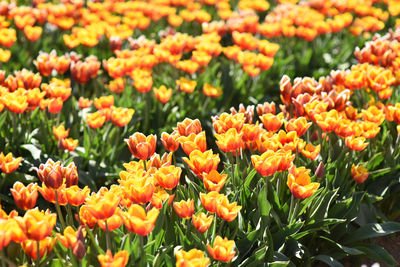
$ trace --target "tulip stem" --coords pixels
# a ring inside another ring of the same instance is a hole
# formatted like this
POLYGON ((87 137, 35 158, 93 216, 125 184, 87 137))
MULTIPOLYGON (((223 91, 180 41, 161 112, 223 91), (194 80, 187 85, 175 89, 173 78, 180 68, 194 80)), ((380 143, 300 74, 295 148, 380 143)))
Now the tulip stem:
MULTIPOLYGON (((291 225, 293 221, 293 220, 297 214, 299 206, 300 206, 299 203, 300 200, 298 199, 296 199, 294 203, 294 208, 292 214, 290 214, 290 218, 289 225, 291 225)), ((293 194, 292 197, 294 200, 293 194)))
POLYGON ((147 172, 147 167, 146 160, 143 160, 143 163, 145 171, 147 172))
POLYGON ((60 217, 61 227, 61 231, 63 232, 66 226, 66 224, 61 211, 58 198, 58 192, 59 191, 55 190, 56 207, 56 208, 58 215, 59 219, 60 217))
POLYGON ((6 267, 5 258, 4 250, 2 249, 0 250, 1 252, 1 265, 2 267, 6 267))
POLYGON ((289 226, 291 223, 291 218, 294 206, 294 197, 292 193, 291 197, 290 206, 288 220, 289 226))
POLYGON ((72 213, 70 204, 67 204, 67 212, 69 220, 68 220, 70 225, 74 225, 74 222, 72 213))
POLYGON ((91 228, 90 230, 88 226, 85 226, 86 231, 89 237, 89 238, 93 244, 99 254, 104 254, 105 252, 101 249, 96 241, 96 240, 93 234, 91 228))
POLYGON ((150 100, 151 100, 150 97, 150 92, 146 92, 148 93, 145 93, 145 116, 144 120, 145 118, 144 125, 144 131, 147 131, 149 122, 149 116, 150 100))
POLYGON ((37 250, 36 261, 35 266, 39 266, 40 264, 40 241, 36 241, 37 245, 37 250))
POLYGON ((110 234, 108 226, 107 219, 105 220, 106 236, 106 246, 108 251, 110 248, 110 236, 109 236, 110 234))

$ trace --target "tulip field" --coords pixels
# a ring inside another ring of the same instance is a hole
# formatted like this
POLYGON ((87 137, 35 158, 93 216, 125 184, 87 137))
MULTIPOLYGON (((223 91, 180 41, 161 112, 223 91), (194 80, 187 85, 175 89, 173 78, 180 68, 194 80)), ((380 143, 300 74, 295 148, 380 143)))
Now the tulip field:
POLYGON ((2 0, 0 8, 0 266, 104 267, 145 266, 187 267, 224 266, 333 266, 400 266, 400 0, 206 0, 2 0))

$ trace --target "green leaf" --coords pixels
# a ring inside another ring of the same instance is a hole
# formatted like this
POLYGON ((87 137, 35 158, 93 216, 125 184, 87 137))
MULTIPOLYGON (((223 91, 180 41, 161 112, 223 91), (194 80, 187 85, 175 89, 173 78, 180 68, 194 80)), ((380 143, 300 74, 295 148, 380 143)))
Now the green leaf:
POLYGON ((369 161, 367 165, 367 169, 370 170, 372 170, 379 166, 382 161, 384 160, 384 156, 382 152, 381 152, 372 156, 372 157, 369 161))
POLYGON ((374 238, 391 234, 400 231, 400 223, 394 222, 387 222, 385 223, 380 223, 382 224, 377 223, 369 224, 366 225, 361 227, 354 232, 350 234, 349 235, 344 241, 344 243, 348 243, 347 244, 367 239, 372 238, 374 238))
POLYGON ((91 142, 88 130, 87 131, 87 127, 83 127, 84 129, 84 141, 83 143, 85 151, 86 156, 90 156, 89 154, 90 142, 91 142))
POLYGON ((3 114, 1 114, 0 119, 0 129, 2 129, 2 127, 7 117, 7 112, 3 112, 3 114))
POLYGON ((339 262, 330 256, 321 254, 314 257, 315 260, 323 262, 328 265, 332 267, 343 267, 343 265, 339 262))
POLYGON ((347 247, 340 244, 324 236, 319 236, 320 238, 325 240, 329 242, 334 245, 347 254, 352 255, 359 255, 363 254, 363 252, 357 249, 351 247, 347 247))
POLYGON ((364 243, 356 246, 354 247, 358 249, 358 250, 363 251, 365 255, 369 258, 373 260, 375 260, 390 266, 398 266, 397 262, 385 249, 380 246, 372 244, 368 244, 364 243))
POLYGON ((265 188, 266 185, 264 185, 261 190, 258 196, 258 206, 260 210, 262 216, 265 217, 269 216, 271 208, 272 208, 270 204, 267 199, 267 194, 265 188))

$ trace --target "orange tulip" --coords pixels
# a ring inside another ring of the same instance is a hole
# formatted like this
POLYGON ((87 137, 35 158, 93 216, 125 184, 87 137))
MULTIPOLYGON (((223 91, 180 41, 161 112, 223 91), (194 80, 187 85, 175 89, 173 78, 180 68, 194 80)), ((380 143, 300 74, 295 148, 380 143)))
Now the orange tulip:
POLYGON ((9 229, 10 225, 9 220, 0 219, 0 252, 5 246, 6 248, 11 241, 11 231, 9 231, 9 229))
POLYGON ((160 186, 166 189, 171 190, 176 187, 180 179, 181 173, 182 171, 180 167, 176 167, 172 165, 170 166, 162 167, 158 169, 158 171, 154 174, 154 178, 160 186))
POLYGON ((175 211, 178 215, 180 217, 186 219, 190 218, 193 214, 195 210, 194 203, 195 202, 191 199, 190 199, 186 201, 182 200, 179 202, 174 202, 173 205, 175 211))
POLYGON ((196 175, 200 178, 202 177, 203 173, 208 173, 213 170, 216 170, 220 161, 219 154, 213 154, 212 150, 208 150, 204 152, 204 153, 198 150, 195 150, 189 154, 189 159, 185 157, 183 159, 185 162, 196 175))
POLYGON ((106 117, 99 112, 93 112, 95 113, 87 114, 86 119, 86 121, 89 127, 94 128, 92 129, 98 128, 104 125, 105 121, 106 121, 106 117))
POLYGON ((307 144, 304 149, 301 149, 301 154, 302 154, 306 157, 314 161, 319 154, 321 149, 321 145, 314 146, 311 144, 307 144))
POLYGON ((262 156, 256 155, 252 155, 251 157, 252 163, 255 169, 263 176, 268 176, 272 175, 278 170, 279 164, 279 158, 276 157, 275 152, 271 150, 268 150, 261 155, 262 156))
POLYGON ((177 126, 176 130, 177 130, 180 136, 188 136, 191 134, 197 134, 201 132, 202 130, 201 124, 199 120, 198 119, 192 120, 188 118, 185 118, 183 122, 178 123, 177 126))
POLYGON ((88 228, 93 229, 96 225, 98 220, 91 214, 85 205, 84 204, 82 207, 81 205, 79 212, 79 216, 76 216, 76 218, 79 222, 80 220, 80 224, 85 227, 87 226, 88 228))
POLYGON ((266 129, 271 132, 277 132, 281 127, 283 123, 283 113, 277 114, 279 115, 274 115, 270 113, 269 113, 261 116, 260 115, 260 120, 261 120, 265 128, 266 129))
POLYGON ((230 203, 229 202, 228 198, 224 195, 220 195, 217 199, 217 212, 218 216, 224 220, 229 222, 234 220, 237 216, 239 212, 242 208, 241 206, 238 206, 236 202, 230 203))
POLYGON ((68 138, 66 138, 61 140, 61 144, 64 149, 70 151, 74 151, 78 145, 78 139, 68 138))
POLYGON ((227 131, 232 128, 235 128, 240 133, 246 120, 245 115, 244 113, 238 113, 234 115, 226 113, 223 113, 217 117, 212 118, 213 122, 213 126, 216 133, 219 134, 225 133, 227 131))
POLYGON ((57 141, 59 140, 66 139, 64 138, 68 137, 69 133, 69 129, 65 129, 64 126, 65 125, 61 125, 57 127, 53 126, 53 133, 57 141))
POLYGON ((50 202, 55 204, 57 201, 55 195, 56 190, 57 192, 58 201, 59 205, 66 205, 68 202, 66 195, 66 186, 67 185, 63 184, 57 189, 53 189, 49 187, 47 187, 43 182, 42 187, 38 187, 38 190, 46 201, 50 202))
POLYGON ((257 113, 260 117, 265 114, 272 113, 270 114, 275 114, 276 112, 276 106, 274 102, 269 103, 267 102, 266 102, 262 104, 258 104, 256 108, 257 112, 257 113))
POLYGON ((220 97, 223 93, 223 91, 221 87, 215 87, 207 83, 206 82, 203 86, 203 91, 204 95, 208 96, 209 97, 216 98, 220 97))
POLYGON ((202 212, 197 216, 193 214, 192 217, 192 222, 195 228, 201 233, 203 233, 208 230, 211 225, 213 221, 213 215, 208 216, 204 213, 202 212))
POLYGON ((85 205, 85 207, 91 214, 94 217, 98 220, 104 220, 110 218, 115 212, 119 204, 120 198, 120 197, 115 194, 111 191, 107 191, 109 192, 105 192, 102 196, 100 193, 90 195, 90 196, 86 198, 85 205))
POLYGON ((90 190, 86 185, 83 189, 81 189, 75 185, 72 186, 67 188, 65 193, 69 204, 75 206, 79 206, 83 204, 88 196, 89 196, 90 190))
POLYGON ((258 124, 258 121, 257 124, 244 124, 241 132, 243 133, 242 140, 247 143, 248 142, 254 142, 258 140, 261 134, 262 130, 261 125, 258 124))
POLYGON ((276 153, 276 157, 280 160, 279 161, 278 171, 285 171, 291 167, 292 165, 296 155, 294 153, 293 155, 291 151, 278 150, 276 153))
POLYGON ((203 206, 207 211, 211 213, 215 213, 217 210, 217 199, 222 195, 215 191, 210 191, 212 192, 206 193, 208 194, 200 193, 200 199, 203 206))
POLYGON ((234 249, 235 243, 233 240, 229 240, 225 237, 224 239, 219 235, 215 238, 213 247, 210 246, 210 244, 207 244, 207 248, 210 255, 213 259, 221 261, 228 262, 232 260, 236 253, 234 249))
POLYGON ((348 148, 352 150, 361 151, 367 147, 369 143, 365 143, 365 137, 357 137, 351 136, 346 138, 345 139, 345 143, 348 148))
MULTIPOLYGON (((39 241, 39 253, 40 258, 42 258, 45 254, 46 252, 47 256, 51 252, 56 241, 56 239, 51 237, 47 237, 42 240, 39 241)), ((35 260, 37 259, 37 243, 38 241, 32 240, 27 240, 23 242, 22 241, 21 245, 26 255, 35 260)))
POLYGON ((125 226, 129 231, 143 236, 147 236, 153 229, 159 213, 159 210, 155 208, 150 209, 146 215, 145 209, 139 205, 133 204, 127 212, 120 212, 125 226))
POLYGON ((369 172, 368 172, 367 168, 364 167, 360 165, 354 166, 356 165, 352 164, 351 171, 351 175, 355 182, 359 184, 363 183, 368 177, 369 176, 369 172))
POLYGON ((170 99, 172 95, 172 89, 170 88, 167 89, 167 87, 163 85, 158 88, 158 89, 154 87, 153 90, 155 97, 156 95, 157 100, 164 104, 168 102, 170 99))
POLYGON ((16 217, 14 218, 23 231, 29 239, 32 239, 36 241, 40 241, 44 239, 50 235, 56 223, 57 218, 56 214, 52 213, 48 210, 44 211, 40 211, 37 208, 28 210, 23 217, 16 217))
POLYGON ((290 120, 285 124, 285 128, 287 132, 294 131, 296 131, 298 137, 300 137, 305 134, 308 129, 312 124, 311 122, 307 122, 307 119, 304 117, 298 117, 300 118, 290 120))
POLYGON ((15 182, 12 189, 10 189, 14 199, 14 201, 18 208, 25 210, 32 209, 36 204, 37 199, 38 195, 37 190, 37 185, 33 183, 30 183, 26 188, 22 183, 18 182, 15 182))
POLYGON ((128 198, 134 203, 138 204, 142 204, 146 203, 150 201, 154 192, 153 178, 149 175, 145 175, 142 177, 136 175, 131 175, 127 177, 127 180, 119 180, 121 187, 122 191, 126 194, 126 198, 128 198))
POLYGON ((308 170, 303 167, 297 168, 294 166, 289 170, 289 174, 287 184, 294 197, 301 199, 304 199, 309 197, 318 189, 320 184, 315 182, 311 183, 311 180, 309 175, 310 171, 311 170, 308 170))
POLYGON ((53 114, 56 114, 60 112, 63 106, 63 101, 61 97, 56 97, 58 98, 51 98, 49 102, 48 103, 48 107, 47 107, 49 112, 53 114))
POLYGON ((150 201, 153 206, 158 209, 160 209, 163 207, 163 203, 167 200, 168 200, 168 203, 166 204, 170 205, 173 200, 175 195, 169 195, 164 189, 160 187, 156 187, 153 194, 152 198, 150 201))
MULTIPOLYGON (((57 238, 60 242, 65 248, 74 248, 78 241, 78 235, 77 237, 78 231, 75 231, 71 226, 67 226, 64 230, 63 235, 59 234, 61 233, 56 233, 57 238)), ((83 229, 82 230, 83 237, 86 236, 86 231, 87 230, 83 229)))
POLYGON ((119 107, 119 108, 112 106, 111 109, 111 120, 113 123, 115 125, 119 127, 123 127, 128 124, 131 120, 135 112, 135 110, 134 109, 126 108, 119 107))
POLYGON ((195 80, 184 79, 186 78, 182 77, 181 77, 180 80, 176 80, 176 84, 179 91, 180 90, 186 93, 191 93, 195 90, 197 83, 195 80))
POLYGON ((14 172, 19 166, 21 162, 22 158, 22 157, 15 158, 14 160, 13 155, 11 152, 6 155, 2 154, 4 153, 2 151, 0 154, 0 166, 2 171, 7 174, 14 172))
POLYGON ((101 267, 123 267, 127 265, 129 260, 129 255, 127 251, 123 250, 118 252, 113 256, 110 250, 107 250, 106 254, 104 255, 98 255, 98 259, 101 267))
POLYGON ((151 156, 154 154, 156 146, 156 136, 154 135, 150 135, 146 137, 146 136, 141 133, 135 133, 127 139, 123 140, 127 143, 129 149, 134 157, 135 157, 142 160, 147 160, 151 156))
POLYGON ((225 152, 230 152, 235 153, 242 148, 243 144, 242 137, 243 133, 238 133, 236 129, 232 128, 230 129, 224 133, 220 134, 215 134, 216 139, 217 139, 216 143, 221 150, 225 152))
POLYGON ((182 148, 186 154, 186 155, 190 155, 191 152, 195 150, 199 150, 204 153, 207 149, 206 136, 204 131, 201 132, 197 134, 192 133, 188 136, 182 136, 178 138, 178 140, 182 148))
POLYGON ((80 97, 79 100, 79 107, 82 109, 91 107, 91 106, 93 103, 94 102, 89 99, 88 98, 80 97))
POLYGON ((201 177, 203 178, 204 187, 209 191, 214 191, 219 192, 224 185, 226 181, 228 175, 226 174, 219 174, 217 170, 213 170, 208 173, 209 174, 205 174, 201 177))
POLYGON ((179 136, 175 131, 173 133, 169 134, 165 132, 164 131, 161 135, 161 141, 165 149, 170 152, 174 152, 179 148, 179 144, 178 140, 179 136))
POLYGON ((191 249, 191 250, 187 252, 183 250, 179 250, 175 252, 176 260, 176 267, 185 267, 190 266, 203 267, 207 267, 210 263, 210 259, 206 257, 203 251, 196 249, 191 249))
MULTIPOLYGON (((172 162, 172 153, 164 153, 160 160, 160 155, 156 153, 147 161, 147 165, 149 169, 149 173, 150 171, 152 175, 153 174, 150 170, 152 167, 156 169, 163 167, 171 166, 172 162)), ((142 165, 143 167, 143 164, 142 165)))
POLYGON ((74 162, 71 162, 68 166, 64 167, 61 168, 63 178, 65 179, 64 182, 66 185, 66 187, 70 187, 78 184, 78 173, 77 168, 74 162))
POLYGON ((119 208, 117 208, 116 213, 109 218, 105 220, 98 220, 97 223, 100 228, 104 231, 113 231, 121 226, 123 221, 120 215, 120 211, 119 208), (107 228, 106 225, 106 221, 107 223, 107 228))

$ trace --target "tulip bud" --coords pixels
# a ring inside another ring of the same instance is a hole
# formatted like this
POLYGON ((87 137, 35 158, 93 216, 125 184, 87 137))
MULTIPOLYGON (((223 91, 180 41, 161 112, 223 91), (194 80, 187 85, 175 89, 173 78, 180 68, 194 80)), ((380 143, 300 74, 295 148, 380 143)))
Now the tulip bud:
POLYGON ((318 166, 315 172, 316 177, 320 179, 324 176, 325 170, 323 164, 323 162, 321 161, 318 166))
POLYGON ((78 241, 84 242, 85 240, 83 232, 83 228, 82 226, 78 226, 80 227, 78 228, 76 237, 78 241))
POLYGON ((86 252, 86 248, 81 240, 78 240, 76 244, 73 249, 73 253, 76 258, 81 259, 85 256, 86 252))

